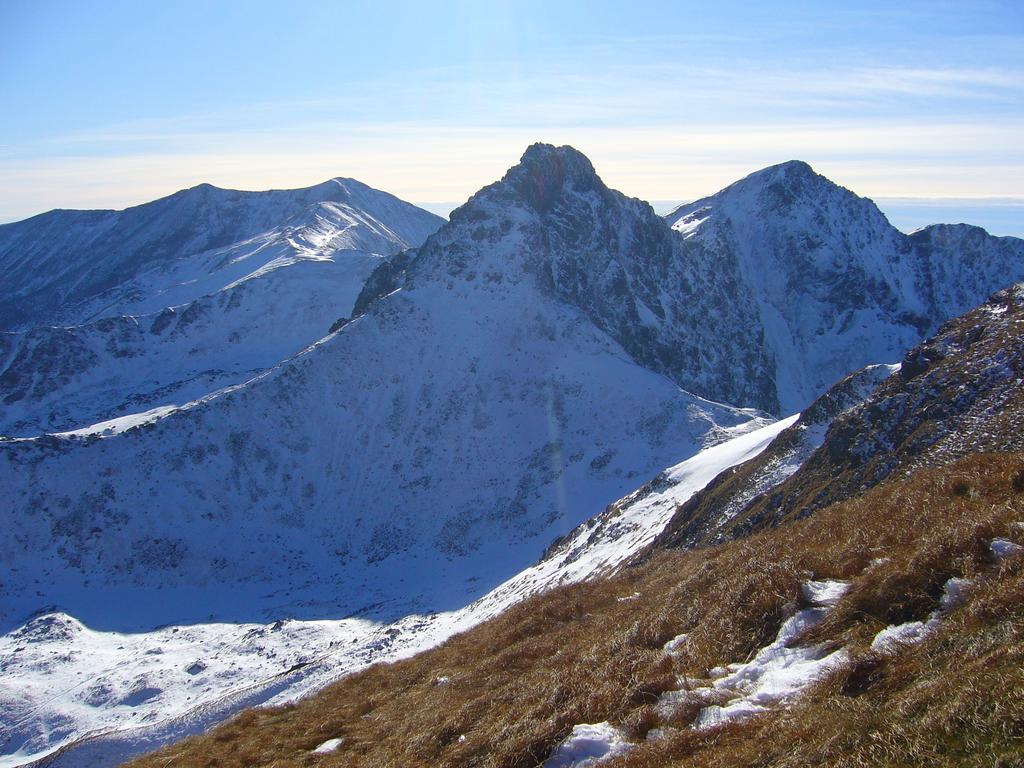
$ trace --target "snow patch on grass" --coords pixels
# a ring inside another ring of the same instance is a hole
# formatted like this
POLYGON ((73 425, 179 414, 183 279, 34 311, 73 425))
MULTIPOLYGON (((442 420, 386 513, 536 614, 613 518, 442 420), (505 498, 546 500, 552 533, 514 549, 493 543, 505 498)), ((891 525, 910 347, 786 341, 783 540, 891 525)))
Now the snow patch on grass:
POLYGON ((714 681, 713 690, 734 698, 723 705, 711 705, 701 710, 695 723, 697 729, 710 728, 727 722, 745 719, 792 697, 812 683, 820 679, 848 660, 849 654, 843 649, 830 653, 820 644, 794 648, 788 646, 792 640, 821 621, 829 611, 829 607, 815 607, 799 612, 784 623, 773 643, 761 649, 750 662, 729 666, 730 673, 714 681))
POLYGON ((927 621, 914 621, 887 627, 877 633, 871 644, 871 650, 885 654, 896 653, 902 646, 918 643, 924 640, 937 629, 943 615, 964 602, 966 598, 966 593, 972 582, 968 579, 955 577, 948 580, 945 585, 939 608, 931 614, 927 621))
POLYGON ((849 589, 850 583, 836 580, 825 580, 823 581, 809 581, 801 584, 801 594, 811 605, 833 607, 849 589))
POLYGON ((992 541, 989 546, 990 551, 994 559, 998 562, 1000 562, 1010 557, 1020 554, 1024 549, 1021 545, 1007 539, 997 538, 992 541))
POLYGON ((633 746, 624 740, 620 732, 607 722, 593 724, 580 724, 575 726, 567 739, 559 745, 551 756, 544 764, 544 768, 585 768, 596 765, 605 760, 625 754, 633 746))
MULTIPOLYGON (((812 607, 799 611, 784 622, 773 642, 759 650, 750 661, 711 669, 704 680, 686 680, 687 690, 670 691, 662 695, 656 708, 662 715, 669 715, 678 706, 689 703, 708 704, 699 711, 693 727, 700 730, 751 717, 789 699, 849 660, 849 653, 844 649, 830 652, 824 643, 790 648, 791 643, 809 629, 821 622, 848 590, 849 582, 830 580, 804 582, 801 586, 802 597, 812 607)), ((665 653, 672 653, 686 641, 686 634, 675 637, 665 645, 665 653)))
POLYGON ((335 752, 343 743, 343 738, 333 738, 324 742, 314 749, 311 753, 318 754, 323 754, 335 752))

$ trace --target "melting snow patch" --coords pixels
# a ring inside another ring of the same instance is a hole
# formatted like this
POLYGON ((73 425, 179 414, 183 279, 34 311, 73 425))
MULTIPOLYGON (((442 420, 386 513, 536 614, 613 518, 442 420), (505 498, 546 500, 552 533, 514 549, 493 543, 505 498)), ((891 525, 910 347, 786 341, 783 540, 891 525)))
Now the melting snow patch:
MULTIPOLYGON (((951 578, 946 583, 942 597, 940 599, 940 612, 946 612, 958 606, 964 602, 966 598, 966 591, 971 583, 971 579, 961 578, 951 578)), ((938 613, 933 613, 932 618, 938 619, 938 613)))
POLYGON ((667 654, 672 654, 677 652, 686 643, 688 636, 685 632, 666 642, 662 650, 667 654))
MULTIPOLYGON (((773 643, 761 649, 749 663, 730 665, 728 674, 714 681, 714 691, 727 695, 732 694, 734 699, 722 705, 712 705, 701 710, 695 723, 696 728, 708 728, 727 722, 746 718, 763 711, 769 706, 786 700, 848 660, 848 655, 845 649, 826 654, 823 644, 797 648, 786 647, 793 639, 822 620, 828 611, 828 607, 818 607, 800 611, 784 623, 773 643)), ((836 587, 821 591, 825 599, 838 599, 836 587)))
POLYGON ((812 605, 819 607, 834 607, 837 603, 848 590, 850 586, 848 582, 833 580, 825 580, 823 581, 809 581, 801 584, 801 592, 804 599, 812 605))
POLYGON ((971 580, 963 578, 951 578, 946 583, 940 602, 940 607, 932 613, 926 622, 914 621, 887 627, 877 633, 871 644, 871 650, 887 654, 895 653, 903 646, 921 642, 937 629, 943 614, 963 603, 971 580))
POLYGON ((766 711, 765 707, 754 704, 745 699, 739 699, 725 707, 714 705, 701 709, 694 723, 694 729, 701 730, 712 728, 729 722, 748 718, 766 711))
MULTIPOLYGON (((732 721, 741 720, 765 711, 768 707, 786 700, 848 660, 848 654, 844 649, 829 653, 825 645, 819 644, 790 649, 789 644, 800 635, 820 622, 849 589, 849 583, 835 580, 807 581, 801 585, 802 598, 813 606, 790 617, 781 627, 774 642, 758 651, 751 661, 710 669, 706 680, 689 681, 688 689, 668 692, 660 698, 657 709, 661 714, 668 714, 682 703, 704 704, 694 723, 694 729, 706 729, 732 721)), ((665 645, 665 653, 670 653, 686 641, 686 635, 680 635, 665 645)))
POLYGON ((625 741, 618 730, 606 722, 594 724, 581 724, 575 726, 567 739, 559 745, 551 756, 544 764, 544 768, 585 768, 596 765, 600 762, 624 754, 633 746, 625 741))
POLYGON ((1024 547, 1012 541, 1005 539, 999 538, 992 541, 989 546, 991 553, 996 561, 1000 562, 1007 558, 1018 554, 1024 551, 1024 547))
POLYGON ((877 633, 871 644, 871 650, 882 653, 892 653, 898 650, 901 646, 920 642, 931 632, 931 620, 927 624, 920 621, 915 621, 902 624, 889 626, 877 633))
POLYGON ((317 754, 322 754, 335 752, 342 744, 343 740, 342 738, 333 738, 324 742, 313 750, 312 753, 317 754))

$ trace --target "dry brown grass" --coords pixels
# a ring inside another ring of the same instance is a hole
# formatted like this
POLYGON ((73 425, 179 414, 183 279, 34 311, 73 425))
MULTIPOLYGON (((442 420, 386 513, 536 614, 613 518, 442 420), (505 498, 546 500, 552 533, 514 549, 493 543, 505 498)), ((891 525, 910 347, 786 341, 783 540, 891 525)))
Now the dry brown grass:
POLYGON ((530 600, 434 650, 402 662, 369 668, 291 707, 246 712, 203 736, 188 739, 131 763, 138 768, 297 766, 475 766, 529 768, 539 765, 574 724, 611 720, 639 740, 654 726, 685 728, 696 714, 695 707, 661 723, 650 705, 682 675, 702 677, 711 666, 744 659, 774 637, 783 618, 800 604, 799 582, 811 577, 850 579, 854 585, 826 622, 814 631, 816 638, 851 647, 855 661, 797 703, 751 723, 700 734, 682 729, 669 739, 646 743, 610 766, 700 765, 715 766, 1020 765, 1024 755, 1024 557, 993 566, 986 547, 992 536, 1021 536, 1009 523, 1024 519, 1024 492, 1015 481, 1024 465, 1024 453, 973 456, 947 468, 920 471, 908 480, 883 484, 861 497, 823 509, 811 518, 709 549, 661 554, 643 566, 610 580, 562 588, 530 600), (935 637, 888 660, 873 656, 868 649, 872 635, 888 623, 926 617, 934 608, 946 578, 965 575, 979 577, 969 604, 953 613, 935 637), (683 654, 670 659, 661 652, 664 642, 683 631, 690 635, 683 654), (341 736, 345 742, 337 753, 315 757, 309 751, 327 739, 341 736))

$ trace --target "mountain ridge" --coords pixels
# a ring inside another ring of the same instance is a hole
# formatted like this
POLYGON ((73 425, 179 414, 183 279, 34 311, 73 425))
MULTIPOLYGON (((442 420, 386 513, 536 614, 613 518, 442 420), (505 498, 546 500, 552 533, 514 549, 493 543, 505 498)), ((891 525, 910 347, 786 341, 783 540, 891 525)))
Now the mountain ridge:
MULTIPOLYGON (((259 208, 251 220, 222 224, 230 244, 193 253, 186 243, 166 257, 133 262, 141 244, 123 248, 113 261, 128 259, 115 286, 63 310, 66 323, 0 332, 0 434, 21 437, 81 428, 138 411, 183 404, 222 387, 238 383, 296 353, 327 333, 331 319, 348 313, 367 276, 381 260, 422 241, 443 220, 360 183, 341 178, 304 190, 268 193, 286 200, 285 211, 268 205, 265 193, 239 193, 207 187, 184 191, 184 197, 203 198, 213 194, 221 201, 205 209, 230 212, 234 194, 242 195, 242 206, 259 208), (272 227, 251 233, 270 222, 272 227)), ((60 256, 84 269, 105 254, 85 234, 85 249, 64 254, 60 242, 48 242, 44 232, 33 241, 51 260, 60 256)), ((148 204, 157 208, 148 237, 155 242, 173 241, 176 224, 161 207, 168 199, 148 204)), ((5 250, 0 230, 0 263, 18 243, 5 250)))
MULTIPOLYGON (((553 251, 590 247, 572 240, 578 232, 547 231, 536 211, 519 205, 493 207, 478 195, 487 218, 469 222, 457 215, 418 250, 406 285, 333 334, 252 381, 159 416, 153 422, 104 437, 0 443, 0 483, 38 513, 21 521, 7 553, 21 562, 11 576, 58 583, 66 567, 93 575, 100 583, 240 580, 281 584, 322 573, 317 599, 361 605, 407 599, 395 561, 421 574, 420 584, 445 604, 462 588, 478 593, 485 584, 444 586, 449 570, 499 581, 536 557, 552 533, 573 525, 628 489, 633 478, 686 457, 717 431, 750 422, 753 414, 696 398, 633 361, 578 310, 543 292, 520 267, 536 256, 534 245, 553 251), (44 549, 31 565, 15 553, 26 546, 44 549), (242 498, 248 523, 238 531, 242 498), (128 511, 147 508, 145 518, 128 511)), ((579 223, 598 217, 586 198, 570 194, 563 202, 579 223)), ((627 252, 643 244, 625 237, 605 247, 627 252)))
POLYGON ((738 286, 737 299, 753 306, 756 326, 765 329, 763 353, 768 360, 776 392, 765 390, 754 404, 772 412, 791 412, 806 405, 846 374, 870 364, 896 362, 904 352, 947 320, 977 305, 1001 285, 1024 278, 1024 239, 993 237, 979 228, 938 225, 908 236, 893 227, 873 202, 831 182, 802 161, 790 161, 755 172, 717 193, 675 209, 665 218, 682 237, 688 254, 712 270, 726 264, 738 286))
POLYGON ((0 315, 0 328, 10 330, 59 321, 81 322, 91 316, 69 313, 68 305, 81 304, 138 275, 142 270, 186 255, 219 249, 268 231, 314 204, 327 202, 352 203, 354 209, 379 210, 394 218, 404 216, 410 220, 404 227, 418 234, 444 220, 361 183, 340 177, 305 189, 250 192, 201 185, 180 191, 154 201, 120 210, 78 211, 54 210, 24 221, 0 225, 0 266, 9 276, 9 304, 0 315), (64 221, 87 220, 89 226, 75 230, 64 221), (102 265, 89 258, 90 251, 103 250, 102 265), (60 283, 72 284, 61 291, 60 283))

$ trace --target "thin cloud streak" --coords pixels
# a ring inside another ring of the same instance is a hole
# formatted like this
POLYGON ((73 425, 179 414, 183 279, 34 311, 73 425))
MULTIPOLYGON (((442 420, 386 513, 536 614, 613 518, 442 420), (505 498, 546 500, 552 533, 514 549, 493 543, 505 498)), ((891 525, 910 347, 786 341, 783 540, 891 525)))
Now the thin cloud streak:
POLYGON ((920 114, 924 106, 931 118, 945 111, 969 113, 963 102, 993 106, 1024 101, 1024 69, 968 69, 883 66, 834 69, 770 69, 752 64, 727 68, 645 62, 632 64, 627 58, 603 75, 585 71, 591 55, 578 52, 564 55, 536 72, 517 71, 515 77, 474 79, 459 68, 441 67, 377 81, 368 81, 342 95, 249 104, 194 114, 137 120, 129 123, 64 134, 58 133, 22 143, 16 151, 25 155, 91 145, 198 141, 220 134, 306 132, 319 122, 375 125, 401 123, 414 113, 420 122, 439 126, 550 127, 561 125, 716 125, 729 116, 737 121, 768 118, 783 124, 826 113, 833 119, 861 116, 867 106, 877 118, 898 119, 920 114), (394 112, 382 118, 382 108, 394 112))

